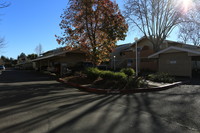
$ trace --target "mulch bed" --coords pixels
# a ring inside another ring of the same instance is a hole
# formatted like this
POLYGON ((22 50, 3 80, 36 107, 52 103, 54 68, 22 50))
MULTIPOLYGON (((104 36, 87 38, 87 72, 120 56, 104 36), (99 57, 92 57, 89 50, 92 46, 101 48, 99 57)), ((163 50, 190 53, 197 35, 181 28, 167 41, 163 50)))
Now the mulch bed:
MULTIPOLYGON (((108 80, 104 80, 100 78, 96 79, 98 80, 89 79, 85 76, 71 76, 63 78, 64 81, 69 83, 85 86, 92 88, 100 89, 111 90, 121 90, 125 88, 126 84, 120 84, 116 81, 112 80, 106 81, 108 80)), ((130 87, 132 88, 128 88, 129 90, 136 89, 136 88, 130 87)), ((137 89, 141 89, 142 88, 138 88, 137 89)))
POLYGON ((91 84, 95 81, 94 80, 86 78, 86 77, 75 76, 72 76, 63 78, 64 80, 65 81, 75 83, 81 85, 91 84))
POLYGON ((71 77, 66 77, 62 79, 59 79, 59 81, 66 83, 68 83, 67 84, 80 89, 86 91, 94 93, 103 94, 127 94, 136 93, 147 92, 160 91, 165 90, 170 88, 181 84, 185 82, 180 82, 172 83, 171 85, 167 85, 155 87, 142 88, 133 88, 123 89, 124 87, 124 85, 120 85, 123 87, 119 87, 119 84, 115 85, 115 82, 105 81, 100 78, 96 80, 89 79, 83 76, 69 76, 71 77), (118 88, 115 88, 116 87, 118 88), (121 89, 118 89, 119 88, 121 89))
POLYGON ((134 87, 124 89, 125 87, 125 85, 117 83, 117 81, 106 81, 99 78, 96 80, 89 79, 85 76, 69 76, 58 80, 65 83, 67 83, 67 84, 80 89, 86 91, 94 93, 105 94, 127 94, 136 93, 147 92, 160 91, 165 90, 170 88, 181 84, 185 82, 176 82, 168 85, 158 86, 157 87, 153 86, 149 86, 146 88, 132 88, 134 87))

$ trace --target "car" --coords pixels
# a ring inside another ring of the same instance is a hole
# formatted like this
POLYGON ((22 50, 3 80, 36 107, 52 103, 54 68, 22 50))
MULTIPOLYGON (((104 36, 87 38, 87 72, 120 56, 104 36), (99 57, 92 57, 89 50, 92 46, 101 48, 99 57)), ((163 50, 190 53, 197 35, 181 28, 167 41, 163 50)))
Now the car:
POLYGON ((3 70, 1 71, 5 70, 5 67, 3 65, 0 65, 0 70, 3 70))

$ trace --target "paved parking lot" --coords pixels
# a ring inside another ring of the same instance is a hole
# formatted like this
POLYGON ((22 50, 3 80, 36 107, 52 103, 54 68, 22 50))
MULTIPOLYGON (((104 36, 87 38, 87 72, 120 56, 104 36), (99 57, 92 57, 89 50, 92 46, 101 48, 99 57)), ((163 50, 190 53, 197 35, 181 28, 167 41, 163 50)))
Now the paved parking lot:
POLYGON ((51 77, 31 71, 17 71, 12 70, 8 71, 4 71, 0 76, 0 133, 134 133, 132 132, 141 133, 200 133, 200 82, 197 80, 193 81, 192 84, 183 85, 164 91, 149 93, 141 93, 125 95, 100 95, 79 91, 78 89, 67 86, 56 81, 54 77, 51 77))

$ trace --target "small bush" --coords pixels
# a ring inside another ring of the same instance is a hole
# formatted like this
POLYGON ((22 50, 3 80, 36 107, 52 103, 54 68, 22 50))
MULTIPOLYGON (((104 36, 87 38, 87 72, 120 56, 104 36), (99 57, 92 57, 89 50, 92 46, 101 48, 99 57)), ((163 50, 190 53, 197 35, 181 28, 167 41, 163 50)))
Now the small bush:
POLYGON ((89 79, 91 79, 95 80, 99 77, 101 72, 98 68, 94 68, 90 67, 91 68, 87 68, 85 71, 85 73, 89 79))
POLYGON ((125 73, 121 72, 117 72, 107 71, 101 71, 100 77, 104 79, 105 80, 122 80, 127 78, 125 77, 127 77, 125 73))
POLYGON ((102 79, 107 80, 111 80, 113 78, 114 72, 108 71, 101 71, 100 76, 102 79))
POLYGON ((144 79, 140 77, 139 77, 137 78, 136 79, 136 86, 137 88, 148 87, 148 84, 145 79, 144 79))
POLYGON ((171 76, 167 73, 157 73, 155 74, 150 74, 148 75, 148 79, 152 81, 158 82, 171 83, 175 81, 175 78, 171 76))
POLYGON ((135 73, 134 69, 130 68, 125 68, 121 69, 120 73, 121 72, 125 73, 128 77, 134 76, 135 74, 135 73))
MULTIPOLYGON (((104 89, 132 89, 136 88, 147 87, 148 85, 147 83, 143 78, 139 77, 130 76, 128 79, 128 77, 124 72, 120 72, 104 71, 100 71, 100 76, 103 80, 103 85, 104 89)), ((102 82, 101 83, 102 85, 102 82)))
POLYGON ((134 77, 132 78, 131 78, 128 80, 127 81, 126 87, 124 88, 128 89, 139 88, 146 87, 149 85, 147 83, 143 78, 139 77, 134 77))
POLYGON ((127 75, 125 73, 121 72, 117 72, 113 74, 113 79, 116 80, 122 80, 126 79, 127 75))

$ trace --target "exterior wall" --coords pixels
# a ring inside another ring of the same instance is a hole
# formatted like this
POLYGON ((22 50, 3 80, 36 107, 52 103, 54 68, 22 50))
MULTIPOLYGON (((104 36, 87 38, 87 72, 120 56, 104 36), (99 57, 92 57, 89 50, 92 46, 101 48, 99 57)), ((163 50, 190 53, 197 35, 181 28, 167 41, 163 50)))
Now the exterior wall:
POLYGON ((86 55, 83 53, 69 53, 71 52, 64 54, 61 55, 48 58, 37 61, 36 60, 35 69, 37 70, 41 70, 53 72, 57 74, 62 75, 64 74, 67 68, 70 68, 77 64, 77 63, 82 61, 86 61, 86 55))
POLYGON ((159 55, 159 72, 166 72, 172 74, 170 75, 179 76, 187 76, 191 77, 192 75, 192 64, 191 57, 188 56, 188 53, 184 52, 180 52, 178 53, 171 53, 163 54, 159 55))
MULTIPOLYGON (((161 59, 150 59, 147 57, 155 53, 153 50, 153 45, 148 39, 144 38, 140 40, 139 40, 137 44, 137 46, 141 50, 139 54, 138 55, 139 59, 138 60, 139 69, 142 70, 158 71, 169 72, 174 75, 181 76, 191 76, 192 74, 192 64, 191 57, 188 56, 186 52, 181 53, 161 54, 159 58, 161 59), (176 59, 176 64, 173 64, 173 60, 174 62, 176 59), (172 64, 170 64, 170 61, 172 61, 172 64)), ((113 54, 112 55, 111 60, 111 64, 115 64, 117 69, 118 68, 131 67, 135 69, 135 47, 136 45, 129 45, 129 47, 126 47, 124 50, 122 49, 114 53, 115 57, 116 57, 114 61, 113 54)), ((200 49, 200 47, 196 47, 172 41, 164 41, 162 45, 160 47, 161 50, 167 48, 171 46, 181 47, 189 49, 196 49, 194 50, 200 49)))
POLYGON ((34 68, 35 62, 25 62, 27 63, 18 64, 17 63, 16 68, 24 70, 32 70, 36 68, 34 68))
MULTIPOLYGON (((157 71, 158 69, 158 63, 157 59, 148 59, 148 56, 153 54, 154 53, 152 44, 147 40, 145 38, 144 40, 138 43, 138 48, 142 49, 141 50, 138 54, 138 67, 140 70, 144 70, 157 71)), ((136 56, 135 49, 135 44, 132 49, 134 50, 132 51, 127 51, 124 53, 124 57, 123 58, 127 60, 129 59, 132 59, 132 61, 133 62, 129 63, 128 62, 126 63, 130 65, 129 67, 135 68, 135 60, 136 56)), ((125 67, 127 67, 126 65, 125 67)))
MULTIPOLYGON (((153 50, 142 50, 138 55, 138 65, 140 70, 145 70, 156 71, 158 70, 158 66, 157 59, 148 59, 148 56, 152 54, 153 54, 153 50)), ((132 61, 133 62, 129 63, 130 65, 129 67, 135 68, 136 63, 134 62, 136 62, 135 59, 136 59, 135 54, 137 53, 133 52, 126 52, 126 59, 129 60, 127 59, 132 59, 132 61)), ((127 63, 128 64, 128 60, 127 63)))
POLYGON ((77 53, 68 53, 65 55, 56 57, 54 60, 54 61, 62 63, 66 63, 67 65, 67 67, 72 67, 79 62, 84 61, 86 61, 86 57, 85 54, 77 53))
MULTIPOLYGON (((144 46, 148 46, 149 48, 149 49, 153 50, 153 46, 151 42, 147 39, 143 39, 142 41, 138 42, 137 46, 138 45, 139 48, 140 46, 141 50, 144 46)), ((134 48, 135 50, 135 46, 134 44, 134 48)))
POLYGON ((126 58, 124 53, 121 51, 123 51, 128 48, 131 48, 129 47, 133 44, 131 43, 127 44, 120 45, 114 49, 115 50, 111 53, 110 62, 110 67, 113 68, 114 68, 114 61, 115 63, 116 68, 117 68, 121 67, 123 63, 124 63, 126 59, 124 58, 126 58), (115 55, 115 59, 114 57, 115 55))
MULTIPOLYGON (((148 55, 149 56, 155 53, 153 50, 153 46, 151 42, 147 39, 144 39, 142 40, 137 44, 141 51, 140 52, 138 56, 139 58, 139 66, 140 70, 144 70, 157 71, 159 70, 159 65, 157 64, 159 64, 157 59, 148 59, 148 55)), ((135 68, 135 44, 134 46, 133 44, 132 49, 134 49, 126 52, 125 53, 123 57, 125 59, 133 59, 133 64, 132 62, 131 67, 135 68)), ((164 49, 170 46, 173 46, 182 47, 182 44, 181 43, 177 43, 171 42, 173 43, 164 42, 160 47, 160 49, 164 49)))
POLYGON ((33 67, 33 63, 31 62, 27 63, 26 62, 23 66, 22 64, 22 69, 25 69, 30 70, 35 69, 33 67))

